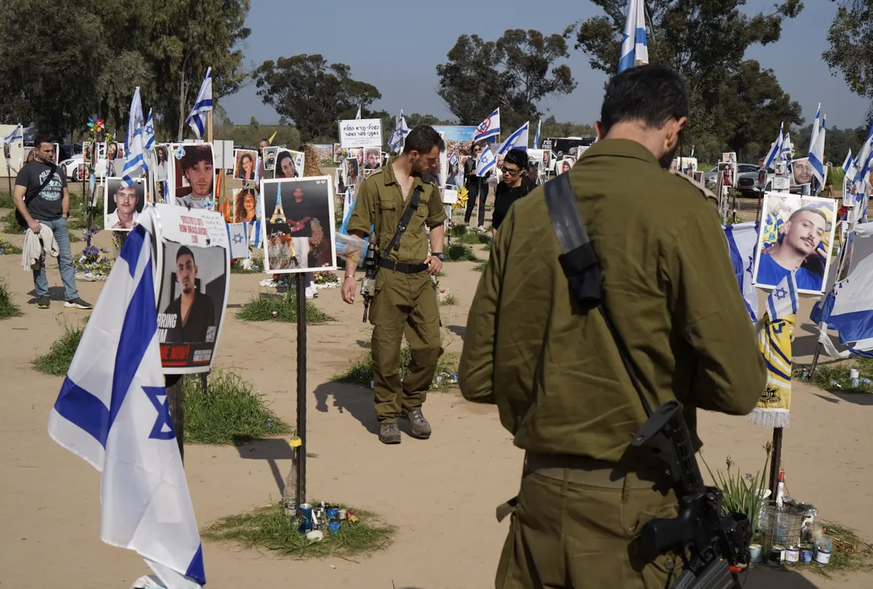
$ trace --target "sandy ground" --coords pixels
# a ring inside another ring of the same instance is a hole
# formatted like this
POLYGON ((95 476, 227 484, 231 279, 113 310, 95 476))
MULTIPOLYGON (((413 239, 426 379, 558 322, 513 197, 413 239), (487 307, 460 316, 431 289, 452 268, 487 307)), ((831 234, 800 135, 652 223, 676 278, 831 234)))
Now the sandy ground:
MULTIPOLYGON (((424 409, 436 432, 428 442, 405 437, 399 446, 384 446, 375 438, 376 426, 369 389, 331 382, 330 378, 362 354, 370 331, 361 321, 362 307, 342 304, 337 289, 323 290, 314 303, 338 321, 308 328, 309 495, 377 512, 399 529, 395 541, 388 549, 360 559, 293 560, 221 544, 204 542, 208 588, 295 587, 417 589, 491 587, 507 524, 495 521, 494 508, 517 493, 522 455, 500 425, 494 408, 466 403, 457 390, 431 394, 424 409)), ((0 418, 0 587, 13 589, 84 588, 124 589, 148 569, 135 553, 101 544, 99 536, 98 472, 51 441, 46 432, 47 417, 63 379, 33 372, 29 363, 63 332, 63 324, 80 322, 89 312, 62 308, 62 285, 55 264, 49 265, 54 305, 47 311, 34 307, 31 274, 20 269, 20 256, 0 256, 0 274, 8 281, 26 315, 0 323, 3 407, 0 418)), ((789 494, 819 507, 822 516, 856 528, 865 538, 873 538, 870 453, 865 446, 873 396, 838 396, 797 383, 792 408, 792 427, 785 432, 785 465, 789 494)), ((265 441, 238 448, 189 445, 186 449, 186 469, 199 525, 277 500, 288 465, 287 445, 280 441, 265 441)), ((232 275, 228 314, 217 359, 219 368, 233 368, 265 395, 279 415, 293 424, 295 417, 296 325, 275 323, 246 324, 233 317, 233 312, 258 292, 261 275, 232 275)), ((763 445, 771 435, 744 420, 708 413, 701 416, 700 430, 709 464, 717 469, 730 454, 744 472, 763 467, 763 445)), ((457 295, 458 304, 441 311, 450 354, 460 354, 468 309, 479 277, 474 262, 447 263, 441 285, 457 295)), ((873 587, 873 574, 856 574, 829 581, 815 575, 755 568, 748 577, 748 588, 873 587)), ((806 324, 798 332, 794 351, 802 363, 811 355, 815 340, 806 324)), ((81 296, 96 302, 102 283, 79 283, 81 296)), ((801 317, 807 318, 811 300, 802 304, 801 317)), ((105 232, 99 242, 112 249, 105 232)), ((22 236, 3 236, 20 245, 22 236)), ((74 255, 84 246, 77 242, 74 255)))

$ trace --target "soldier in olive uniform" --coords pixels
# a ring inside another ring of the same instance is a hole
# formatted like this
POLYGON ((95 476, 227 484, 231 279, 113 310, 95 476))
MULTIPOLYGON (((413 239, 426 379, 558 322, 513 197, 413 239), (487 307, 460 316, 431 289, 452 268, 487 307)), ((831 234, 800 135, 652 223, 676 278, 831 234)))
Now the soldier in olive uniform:
MULTIPOLYGON (((498 510, 498 517, 513 514, 497 575, 496 588, 665 588, 682 566, 673 554, 662 554, 652 562, 640 562, 635 541, 645 523, 657 517, 676 517, 677 497, 662 484, 661 472, 651 458, 633 454, 628 445, 647 418, 603 317, 596 311, 584 312, 574 306, 566 278, 558 259, 561 252, 540 187, 514 204, 498 232, 469 315, 459 375, 462 394, 470 401, 497 404, 502 424, 514 435, 514 444, 527 451, 519 495, 498 510)), ((602 268, 605 307, 627 348, 643 390, 653 408, 673 399, 680 400, 697 449, 695 408, 742 416, 752 411, 765 385, 765 369, 734 273, 715 208, 694 184, 667 172, 688 114, 688 96, 680 76, 660 66, 638 66, 617 75, 609 82, 597 131, 601 140, 587 150, 569 173, 573 192, 602 268)))
MULTIPOLYGON (((433 430, 422 414, 422 407, 435 373, 441 349, 439 312, 435 282, 433 278, 442 268, 445 213, 438 188, 430 180, 430 173, 438 167, 439 156, 446 144, 431 126, 419 126, 409 131, 402 154, 391 160, 379 171, 364 180, 348 225, 349 234, 367 238, 373 225, 377 250, 384 253, 415 190, 420 187, 420 201, 396 250, 382 260, 369 320, 374 327, 372 337, 375 408, 380 427, 379 440, 387 444, 401 443, 397 420, 402 416, 408 420, 411 435, 420 439, 427 439, 433 430), (399 375, 401 343, 404 334, 411 350, 411 362, 402 383, 399 375), (428 250, 426 227, 430 229, 430 256, 428 250)), ((349 262, 341 292, 344 302, 353 304, 355 296, 355 264, 349 262)))

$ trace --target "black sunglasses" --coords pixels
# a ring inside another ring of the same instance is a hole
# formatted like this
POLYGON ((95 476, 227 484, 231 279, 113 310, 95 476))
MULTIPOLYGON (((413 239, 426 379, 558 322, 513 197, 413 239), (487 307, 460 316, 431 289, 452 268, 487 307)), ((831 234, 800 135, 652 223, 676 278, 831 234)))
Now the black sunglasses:
POLYGON ((504 167, 502 168, 501 169, 502 173, 510 175, 515 175, 523 171, 520 169, 509 169, 505 167, 504 167))

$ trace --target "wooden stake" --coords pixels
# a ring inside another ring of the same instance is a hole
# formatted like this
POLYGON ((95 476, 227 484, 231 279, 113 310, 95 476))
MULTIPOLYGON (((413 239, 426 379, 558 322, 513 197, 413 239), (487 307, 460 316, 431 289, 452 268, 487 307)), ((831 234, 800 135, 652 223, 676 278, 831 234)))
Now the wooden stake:
POLYGON ((774 428, 773 433, 772 446, 773 444, 770 471, 770 476, 769 487, 771 491, 771 496, 774 501, 780 472, 783 434, 782 428, 774 428))
POLYGON ((212 144, 213 141, 213 110, 209 110, 207 117, 207 141, 212 144))
POLYGON ((183 395, 183 375, 165 375, 165 384, 168 396, 167 400, 179 449, 181 458, 184 464, 184 418, 183 395))
POLYGON ((302 443, 297 449, 297 484, 296 495, 298 504, 306 502, 306 456, 308 448, 306 429, 306 338, 307 334, 306 317, 306 298, 305 294, 306 282, 306 273, 300 273, 296 275, 297 339, 297 435, 302 443))

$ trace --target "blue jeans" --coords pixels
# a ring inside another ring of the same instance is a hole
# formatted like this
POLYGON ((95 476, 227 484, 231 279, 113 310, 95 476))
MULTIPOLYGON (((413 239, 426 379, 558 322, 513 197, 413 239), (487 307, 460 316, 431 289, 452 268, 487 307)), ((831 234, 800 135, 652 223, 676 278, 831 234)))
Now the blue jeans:
MULTIPOLYGON (((42 225, 46 225, 52 230, 58 245, 59 255, 58 260, 61 277, 65 290, 65 301, 72 301, 79 297, 75 281, 75 276, 66 219, 61 218, 51 221, 39 221, 42 225)), ((40 259, 40 270, 33 270, 34 284, 37 297, 49 297, 49 287, 46 275, 45 254, 44 249, 40 259)))

